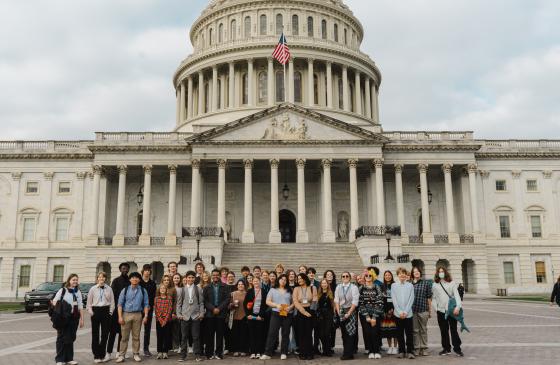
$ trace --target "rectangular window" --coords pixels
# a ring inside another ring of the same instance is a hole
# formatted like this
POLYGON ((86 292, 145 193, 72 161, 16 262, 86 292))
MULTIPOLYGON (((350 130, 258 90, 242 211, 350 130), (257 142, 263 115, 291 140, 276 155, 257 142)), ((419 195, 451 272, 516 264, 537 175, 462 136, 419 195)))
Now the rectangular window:
POLYGON ((514 266, 513 262, 509 261, 504 261, 503 264, 504 280, 505 284, 515 284, 514 266))
POLYGON ((24 218, 23 223, 23 241, 26 242, 34 241, 35 237, 35 222, 36 222, 35 218, 24 218))
POLYGON ((30 181, 26 183, 26 193, 29 194, 37 194, 38 192, 39 187, 38 182, 34 182, 30 181))
POLYGON ((56 218, 56 233, 55 240, 58 241, 67 241, 68 239, 69 218, 63 217, 58 217, 60 218, 56 218))
POLYGON ((542 236, 541 217, 538 215, 534 216, 530 216, 532 237, 535 238, 541 238, 542 236))
POLYGON ((504 180, 496 180, 496 191, 505 191, 507 190, 506 181, 504 180))
POLYGON ((528 192, 535 192, 538 190, 538 186, 537 181, 536 179, 528 179, 526 182, 526 188, 528 192))
POLYGON ((545 283, 547 282, 546 273, 546 266, 544 262, 542 261, 535 262, 536 277, 537 283, 545 283))
POLYGON ((31 269, 31 265, 21 265, 20 267, 19 280, 19 287, 29 287, 30 285, 31 269))
POLYGON ((69 182, 59 182, 58 187, 58 193, 61 194, 69 194, 71 191, 71 183, 69 182))
POLYGON ((499 217, 500 231, 500 237, 503 238, 510 238, 510 227, 509 216, 501 216, 499 217))
POLYGON ((63 282, 64 280, 64 265, 54 265, 53 270, 53 282, 63 282))

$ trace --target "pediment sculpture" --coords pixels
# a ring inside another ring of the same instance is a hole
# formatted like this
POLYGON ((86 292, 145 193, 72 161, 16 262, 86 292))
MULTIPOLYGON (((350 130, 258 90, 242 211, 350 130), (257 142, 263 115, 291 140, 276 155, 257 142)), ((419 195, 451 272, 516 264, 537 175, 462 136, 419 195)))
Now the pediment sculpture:
POLYGON ((302 119, 293 123, 292 122, 288 114, 284 114, 279 122, 277 118, 273 118, 270 123, 270 126, 266 129, 264 134, 261 140, 305 140, 309 139, 307 134, 308 130, 306 122, 302 119))

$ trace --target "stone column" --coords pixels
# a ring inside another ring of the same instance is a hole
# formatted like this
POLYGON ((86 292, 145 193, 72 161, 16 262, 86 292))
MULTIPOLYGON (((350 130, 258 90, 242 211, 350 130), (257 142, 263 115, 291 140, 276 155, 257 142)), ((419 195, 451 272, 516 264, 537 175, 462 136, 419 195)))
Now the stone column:
POLYGON ((295 95, 294 74, 294 61, 293 57, 289 59, 288 70, 288 99, 287 99, 290 103, 294 103, 295 101, 295 95))
POLYGON ((449 243, 459 243, 459 236, 456 231, 455 224, 454 203, 453 199, 452 178, 451 174, 453 166, 450 162, 442 165, 442 170, 444 174, 445 193, 446 203, 446 214, 447 218, 448 230, 449 243))
POLYGON ((218 105, 219 110, 222 110, 227 108, 226 99, 228 92, 226 89, 226 77, 225 73, 224 73, 219 76, 221 86, 219 91, 220 97, 219 107, 218 105))
POLYGON ((375 170, 376 180, 376 189, 377 211, 377 226, 386 226, 385 210, 384 193, 383 170, 383 159, 377 159, 373 161, 375 170))
POLYGON ((275 102, 274 87, 274 71, 273 58, 269 56, 268 61, 267 84, 268 106, 273 106, 275 102))
POLYGON ((248 86, 248 106, 253 106, 254 104, 254 89, 253 72, 254 74, 253 67, 253 59, 249 59, 247 60, 248 64, 248 70, 247 74, 248 86))
POLYGON ((355 232, 359 225, 358 195, 357 180, 357 167, 358 159, 348 159, 349 172, 350 194, 350 222, 349 241, 351 242, 355 240, 355 232))
POLYGON ((395 164, 396 197, 397 209, 397 215, 398 223, 401 229, 401 238, 406 239, 408 235, 406 233, 405 223, 404 206, 403 182, 402 179, 402 171, 404 166, 401 164, 395 164))
POLYGON ((148 164, 143 166, 144 170, 144 186, 143 209, 142 232, 141 236, 138 244, 148 246, 151 244, 151 182, 152 166, 148 164))
POLYGON ((332 215, 332 208, 331 185, 331 168, 332 160, 328 159, 323 159, 321 162, 323 170, 323 230, 321 236, 321 242, 326 243, 336 242, 336 236, 333 230, 332 215))
POLYGON ((348 74, 348 67, 344 64, 342 69, 343 87, 343 96, 342 94, 343 100, 343 107, 344 111, 348 112, 350 111, 349 96, 348 74))
POLYGON ((233 62, 229 62, 229 79, 228 83, 229 91, 229 108, 231 109, 235 108, 235 65, 233 62))
POLYGON ((91 235, 97 237, 99 233, 98 231, 99 221, 100 187, 100 182, 102 170, 102 166, 98 165, 93 165, 93 174, 92 195, 92 199, 93 207, 92 205, 91 226, 91 230, 90 228, 91 235))
POLYGON ((365 112, 366 118, 372 119, 371 108, 371 92, 370 79, 367 75, 365 78, 365 112))
POLYGON ((124 226, 126 203, 126 188, 127 166, 125 165, 118 166, 119 174, 117 205, 116 230, 113 239, 113 246, 124 246, 124 226))
POLYGON ((333 107, 333 88, 332 67, 332 63, 327 61, 326 66, 326 70, 327 86, 326 84, 327 92, 327 108, 332 109, 333 107))
POLYGON ((278 189, 278 174, 279 160, 275 159, 270 159, 271 173, 271 228, 269 236, 269 243, 281 243, 281 235, 279 229, 279 212, 278 189))
POLYGON ((434 243, 434 237, 431 231, 428 191, 427 174, 428 168, 428 164, 419 164, 418 169, 420 176, 421 198, 422 221, 422 225, 423 233, 422 232, 423 243, 434 243))
POLYGON ((218 108, 218 69, 216 64, 212 68, 212 96, 211 111, 215 112, 218 108))
POLYGON ((355 110, 357 114, 362 114, 361 90, 361 78, 360 71, 356 70, 355 71, 355 100, 356 110, 355 110))
POLYGON ((172 246, 176 245, 176 196, 177 174, 177 165, 171 164, 168 166, 169 170, 169 187, 168 210, 168 217, 167 234, 165 242, 166 245, 172 246))
POLYGON ((378 91, 374 84, 373 91, 373 96, 372 94, 374 105, 375 103, 374 114, 375 122, 378 123, 379 123, 379 110, 378 91))
POLYGON ((181 100, 181 91, 179 86, 178 89, 176 91, 176 123, 178 126, 181 122, 181 116, 180 118, 181 110, 181 106, 180 108, 181 100))
POLYGON ((202 71, 199 71, 198 76, 199 79, 198 84, 198 111, 197 115, 203 115, 205 110, 204 105, 205 100, 204 96, 205 92, 204 91, 204 75, 202 71))
POLYGON ((244 203, 244 229, 242 235, 242 243, 254 243, 253 221, 253 217, 252 184, 252 176, 253 160, 249 159, 244 160, 245 176, 244 203))
POLYGON ((226 221, 225 193, 226 181, 226 167, 227 161, 224 159, 217 159, 218 169, 218 187, 217 220, 217 225, 224 230, 224 238, 227 242, 228 237, 226 237, 225 227, 226 221))
POLYGON ((306 210, 305 187, 305 172, 304 172, 306 160, 304 159, 296 159, 297 175, 297 184, 298 188, 297 192, 298 206, 298 224, 296 238, 296 243, 309 243, 309 236, 306 227, 306 210))
POLYGON ((480 233, 478 214, 477 199, 476 175, 477 171, 477 164, 468 164, 469 187, 471 208, 471 215, 473 231, 474 234, 480 233))
POLYGON ((196 159, 192 161, 192 172, 191 195, 191 227, 198 227, 201 225, 200 206, 200 202, 201 198, 200 196, 201 190, 200 171, 201 161, 196 159))
POLYGON ((314 98, 314 61, 311 57, 308 60, 308 101, 307 105, 311 107, 315 105, 314 98))
POLYGON ((189 120, 193 118, 194 114, 194 110, 193 89, 193 81, 192 76, 189 76, 187 81, 188 85, 187 90, 188 105, 187 112, 187 120, 189 120))
POLYGON ((180 122, 181 124, 185 122, 186 118, 186 105, 185 100, 186 96, 185 83, 181 81, 180 88, 180 122))

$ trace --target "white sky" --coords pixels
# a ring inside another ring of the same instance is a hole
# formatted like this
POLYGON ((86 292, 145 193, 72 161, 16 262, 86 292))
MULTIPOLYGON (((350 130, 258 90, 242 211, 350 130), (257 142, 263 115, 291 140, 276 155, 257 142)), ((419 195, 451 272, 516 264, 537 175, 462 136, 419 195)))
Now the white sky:
MULTIPOLYGON (((560 0, 345 0, 366 28, 362 50, 370 55, 381 69, 383 80, 380 97, 381 121, 385 130, 473 130, 478 138, 560 138, 560 0)), ((170 131, 175 125, 175 95, 171 77, 179 62, 191 52, 187 29, 206 5, 208 0, 1 0, 0 8, 0 139, 93 139, 93 131, 170 131)))

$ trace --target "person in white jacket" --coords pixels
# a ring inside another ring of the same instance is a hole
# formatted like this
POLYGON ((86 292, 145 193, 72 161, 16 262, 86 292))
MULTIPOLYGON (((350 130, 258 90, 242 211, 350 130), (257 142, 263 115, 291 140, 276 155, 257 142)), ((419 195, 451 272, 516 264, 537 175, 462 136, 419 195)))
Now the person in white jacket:
POLYGON ((97 274, 97 284, 91 287, 88 293, 86 308, 91 317, 92 335, 92 342, 91 347, 95 363, 99 363, 111 360, 106 351, 108 338, 111 325, 111 320, 115 307, 114 295, 111 287, 106 284, 107 275, 104 271, 97 274))
POLYGON ((460 357, 464 357, 461 347, 461 340, 458 333, 457 326, 457 321, 449 314, 446 319, 446 313, 448 309, 449 299, 454 298, 456 302, 456 306, 453 315, 458 315, 462 306, 462 302, 458 290, 458 286, 453 280, 446 267, 442 266, 437 268, 432 289, 433 295, 432 300, 433 306, 436 310, 438 323, 441 335, 442 350, 438 355, 443 356, 451 354, 451 345, 453 345, 453 349, 456 355, 460 357), (451 342, 450 340, 451 333, 451 342))

